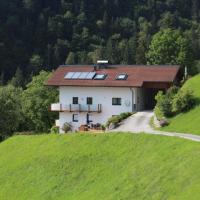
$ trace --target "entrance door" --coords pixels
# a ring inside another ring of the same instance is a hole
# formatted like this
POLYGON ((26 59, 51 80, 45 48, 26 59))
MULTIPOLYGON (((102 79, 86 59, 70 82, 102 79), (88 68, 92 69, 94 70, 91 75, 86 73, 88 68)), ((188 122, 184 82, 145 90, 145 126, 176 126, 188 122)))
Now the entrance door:
POLYGON ((86 123, 89 124, 92 122, 93 122, 92 119, 92 115, 88 113, 87 112, 86 119, 86 123))

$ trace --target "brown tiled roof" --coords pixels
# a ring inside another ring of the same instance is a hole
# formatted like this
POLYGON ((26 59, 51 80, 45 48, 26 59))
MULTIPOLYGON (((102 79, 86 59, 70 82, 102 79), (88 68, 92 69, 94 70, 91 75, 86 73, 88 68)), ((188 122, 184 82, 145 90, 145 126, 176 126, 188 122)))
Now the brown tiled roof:
POLYGON ((98 73, 103 73, 108 75, 105 80, 94 80, 65 79, 64 76, 69 72, 90 72, 94 71, 93 66, 79 65, 75 65, 73 66, 60 66, 53 74, 51 78, 47 81, 46 85, 51 86, 83 86, 106 87, 142 87, 144 83, 148 82, 159 83, 173 83, 175 80, 178 72, 180 68, 179 66, 153 66, 125 65, 112 65, 107 67, 103 69, 99 69, 94 72, 98 73), (127 80, 115 80, 116 76, 121 73, 126 73, 128 76, 127 80))

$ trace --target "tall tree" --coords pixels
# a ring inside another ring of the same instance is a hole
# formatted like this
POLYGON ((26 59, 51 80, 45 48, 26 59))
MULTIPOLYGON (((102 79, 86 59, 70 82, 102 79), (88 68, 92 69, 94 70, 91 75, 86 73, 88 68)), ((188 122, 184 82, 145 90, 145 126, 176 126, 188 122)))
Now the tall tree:
POLYGON ((22 103, 21 98, 22 90, 19 88, 15 88, 14 86, 10 85, 6 86, 0 86, 0 140, 1 140, 13 134, 14 130, 15 132, 19 126, 21 121, 22 121, 22 116, 21 107, 22 103))
POLYGON ((189 67, 189 73, 192 73, 193 70, 192 67, 193 62, 191 53, 192 53, 189 42, 186 38, 184 38, 180 31, 169 29, 164 29, 154 35, 147 54, 146 53, 146 57, 147 59, 149 64, 178 64, 182 66, 183 67, 189 67))
POLYGON ((18 67, 16 71, 15 75, 11 80, 11 84, 16 87, 23 87, 24 85, 23 86, 24 82, 24 79, 22 70, 18 67))
POLYGON ((23 91, 23 93, 22 97, 24 104, 23 102, 22 108, 25 119, 26 119, 24 127, 26 129, 39 132, 45 132, 49 131, 49 130, 54 123, 55 117, 58 115, 49 111, 49 105, 53 102, 57 102, 58 100, 58 93, 56 89, 45 86, 44 87, 45 80, 46 82, 51 75, 51 73, 43 71, 41 71, 38 75, 33 77, 31 82, 27 85, 27 89, 23 91))

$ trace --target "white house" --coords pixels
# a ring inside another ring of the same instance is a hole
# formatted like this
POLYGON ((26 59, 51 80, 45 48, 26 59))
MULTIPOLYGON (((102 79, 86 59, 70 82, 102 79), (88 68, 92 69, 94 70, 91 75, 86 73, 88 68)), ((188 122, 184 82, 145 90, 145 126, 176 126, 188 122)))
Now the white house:
POLYGON ((125 112, 133 112, 146 109, 153 109, 155 102, 154 98, 158 90, 166 90, 176 81, 180 67, 178 66, 149 66, 121 65, 109 65, 107 62, 101 61, 96 65, 74 65, 60 66, 53 74, 51 78, 47 81, 46 85, 59 87, 59 103, 52 102, 51 111, 55 111, 59 112, 59 120, 56 120, 56 125, 60 127, 60 132, 63 133, 62 128, 64 123, 67 122, 72 124, 73 130, 77 130, 82 125, 90 123, 97 124, 95 123, 105 124, 109 117, 125 112))

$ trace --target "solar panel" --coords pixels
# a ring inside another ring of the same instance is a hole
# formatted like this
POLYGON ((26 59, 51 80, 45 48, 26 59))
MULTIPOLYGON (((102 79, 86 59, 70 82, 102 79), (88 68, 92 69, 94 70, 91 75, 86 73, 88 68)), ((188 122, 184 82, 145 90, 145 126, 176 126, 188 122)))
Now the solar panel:
POLYGON ((119 74, 116 76, 116 80, 126 80, 128 76, 127 74, 119 74))
POLYGON ((64 78, 67 79, 71 79, 75 72, 68 72, 65 76, 64 78))
POLYGON ((68 72, 65 76, 64 78, 67 79, 82 79, 85 80, 83 79, 89 80, 93 79, 96 74, 96 72, 68 72))
POLYGON ((98 74, 93 78, 96 80, 104 80, 106 78, 106 74, 98 74))
POLYGON ((96 72, 89 72, 85 79, 89 80, 94 78, 94 77, 96 74, 96 72))
POLYGON ((86 79, 86 78, 89 73, 90 72, 81 72, 80 77, 79 75, 78 79, 86 79))
POLYGON ((81 74, 81 72, 74 72, 74 76, 73 74, 72 79, 78 79, 78 78, 81 74))

